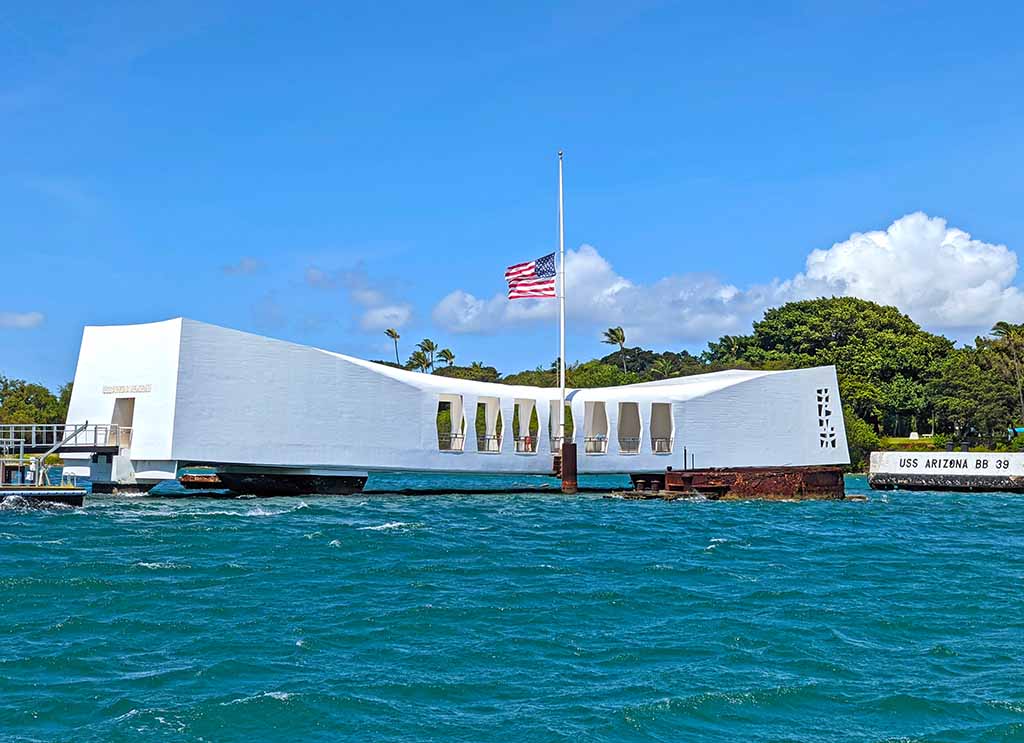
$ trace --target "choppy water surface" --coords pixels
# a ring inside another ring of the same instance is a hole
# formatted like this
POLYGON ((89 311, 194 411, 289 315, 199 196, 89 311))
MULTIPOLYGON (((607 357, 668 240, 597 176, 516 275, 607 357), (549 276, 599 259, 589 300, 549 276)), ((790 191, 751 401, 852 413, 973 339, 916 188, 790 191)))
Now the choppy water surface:
MULTIPOLYGON (((1024 739, 1024 496, 890 493, 873 495, 870 503, 787 503, 629 502, 556 495, 314 498, 229 501, 94 497, 82 510, 0 510, 0 739, 33 741, 586 740, 959 741, 1024 739)), ((864 490, 863 480, 849 480, 849 490, 864 490)))

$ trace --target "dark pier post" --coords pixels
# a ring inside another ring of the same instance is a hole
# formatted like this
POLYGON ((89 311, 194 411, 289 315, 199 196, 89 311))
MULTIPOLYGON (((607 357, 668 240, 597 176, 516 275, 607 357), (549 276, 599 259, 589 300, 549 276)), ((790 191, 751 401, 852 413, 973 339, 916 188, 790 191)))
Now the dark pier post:
POLYGON ((577 493, 578 484, 577 481, 577 455, 576 444, 573 442, 566 442, 562 444, 561 457, 562 492, 565 494, 573 494, 577 493))

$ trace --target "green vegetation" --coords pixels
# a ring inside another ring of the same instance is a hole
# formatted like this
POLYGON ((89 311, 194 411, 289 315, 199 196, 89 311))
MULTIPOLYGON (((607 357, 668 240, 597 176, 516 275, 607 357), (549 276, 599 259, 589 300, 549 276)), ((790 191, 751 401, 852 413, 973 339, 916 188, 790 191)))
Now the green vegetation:
POLYGON ((620 354, 622 362, 622 369, 624 373, 627 371, 625 351, 626 336, 623 327, 612 327, 604 331, 604 336, 602 342, 611 345, 617 345, 620 350, 620 354))
MULTIPOLYGON (((950 339, 926 331, 898 309, 855 298, 835 297, 789 303, 766 311, 748 335, 724 335, 698 355, 685 351, 657 352, 627 345, 623 328, 608 328, 599 340, 618 347, 611 355, 567 366, 567 385, 578 388, 622 385, 729 369, 792 369, 823 365, 836 366, 853 467, 862 467, 867 453, 880 447, 913 450, 943 449, 949 444, 1024 449, 1024 437, 1017 443, 1006 443, 1007 427, 1024 425, 1024 326, 998 322, 987 337, 978 337, 973 344, 957 348, 950 339), (914 440, 906 438, 914 430, 923 436, 914 440)), ((430 350, 438 347, 427 338, 405 367, 456 378, 545 387, 558 386, 557 363, 503 376, 496 369, 477 362, 469 367, 456 367, 444 352, 437 354, 450 365, 434 369, 430 350)))
POLYGON ((880 438, 872 427, 848 408, 844 408, 844 416, 846 427, 847 440, 850 457, 851 467, 854 471, 861 471, 865 469, 871 451, 880 449, 880 438))
POLYGON ((394 342, 395 354, 395 363, 400 365, 400 359, 399 355, 398 342, 400 335, 396 329, 392 328, 385 329, 385 335, 394 342))
POLYGON ((73 383, 64 384, 55 394, 44 386, 17 379, 12 379, 0 376, 0 423, 65 423, 73 383))

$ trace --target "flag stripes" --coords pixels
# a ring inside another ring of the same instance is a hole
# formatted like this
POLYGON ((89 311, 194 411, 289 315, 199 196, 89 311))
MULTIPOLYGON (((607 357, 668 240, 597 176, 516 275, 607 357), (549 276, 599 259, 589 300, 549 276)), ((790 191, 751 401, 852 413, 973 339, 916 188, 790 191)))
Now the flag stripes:
POLYGON ((555 277, 541 279, 524 279, 509 282, 508 295, 508 299, 533 298, 553 298, 557 296, 555 288, 555 277))
POLYGON ((505 272, 505 280, 508 282, 520 278, 524 278, 534 275, 536 262, 530 261, 508 267, 505 272))
POLYGON ((557 298, 555 283, 556 279, 555 260, 553 252, 535 260, 517 264, 507 267, 505 274, 505 278, 508 283, 508 299, 537 298, 557 298))

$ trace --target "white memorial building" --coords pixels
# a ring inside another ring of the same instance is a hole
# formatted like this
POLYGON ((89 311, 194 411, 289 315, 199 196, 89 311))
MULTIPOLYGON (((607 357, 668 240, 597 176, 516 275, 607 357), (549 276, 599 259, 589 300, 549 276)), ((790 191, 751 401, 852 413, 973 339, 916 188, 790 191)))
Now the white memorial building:
MULTIPOLYGON (((328 351, 179 318, 140 325, 85 327, 67 423, 110 423, 130 430, 120 455, 68 463, 72 470, 117 483, 149 484, 176 477, 180 467, 209 464, 221 471, 283 476, 357 477, 373 471, 400 471, 550 474, 557 438, 558 389, 476 382, 402 370, 328 351)), ((666 468, 842 465, 849 460, 834 366, 790 371, 728 371, 611 388, 568 390, 573 439, 578 445, 578 474, 664 472, 666 468)))

